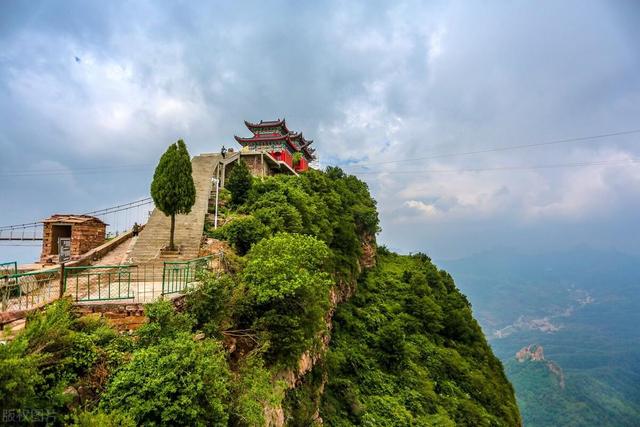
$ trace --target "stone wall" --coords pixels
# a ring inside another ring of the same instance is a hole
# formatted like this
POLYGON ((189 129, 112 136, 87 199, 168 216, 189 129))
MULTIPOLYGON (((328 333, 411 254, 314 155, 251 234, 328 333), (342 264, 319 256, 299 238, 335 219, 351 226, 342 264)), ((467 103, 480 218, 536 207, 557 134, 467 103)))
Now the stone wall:
POLYGON ((105 240, 106 230, 106 224, 96 221, 89 221, 81 224, 77 224, 72 227, 71 248, 72 257, 77 257, 103 244, 105 240))
MULTIPOLYGON (((274 173, 269 167, 266 159, 263 159, 261 154, 246 154, 243 153, 240 160, 244 161, 252 175, 257 177, 268 176, 274 175, 274 173)), ((235 168, 236 161, 226 166, 225 176, 228 178, 231 171, 234 166, 235 168)))
POLYGON ((106 234, 106 224, 97 219, 92 219, 82 222, 71 222, 67 223, 62 219, 58 222, 45 222, 43 230, 43 242, 42 251, 40 259, 42 263, 58 263, 58 253, 54 253, 53 247, 57 244, 57 239, 54 227, 59 226, 70 227, 71 231, 70 237, 71 239, 71 259, 74 260, 79 258, 83 254, 101 245, 105 242, 106 234))
POLYGON ((107 323, 112 326, 120 332, 127 332, 136 330, 148 320, 144 315, 144 305, 139 303, 124 304, 110 303, 104 303, 102 304, 77 304, 74 308, 75 312, 82 316, 91 316, 100 317, 106 319, 107 323))
MULTIPOLYGON (((74 306, 74 311, 82 316, 94 316, 104 318, 109 324, 120 332, 133 332, 148 321, 144 313, 144 303, 123 303, 105 302, 103 303, 79 303, 74 306)), ((182 311, 184 306, 184 295, 179 295, 170 299, 178 311, 182 311)))

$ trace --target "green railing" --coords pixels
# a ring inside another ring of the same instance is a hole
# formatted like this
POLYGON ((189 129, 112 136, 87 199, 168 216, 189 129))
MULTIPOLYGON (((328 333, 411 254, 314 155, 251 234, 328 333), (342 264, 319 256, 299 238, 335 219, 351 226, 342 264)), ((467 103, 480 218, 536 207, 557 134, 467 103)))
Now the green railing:
MULTIPOLYGON (((61 281, 59 267, 23 273, 0 275, 0 308, 2 312, 30 309, 54 301, 64 294, 69 295, 77 302, 102 301, 120 301, 127 300, 144 303, 155 301, 159 296, 183 292, 198 285, 202 271, 214 269, 213 255, 186 261, 167 261, 162 264, 151 263, 147 265, 109 265, 65 267, 61 281)), ((13 263, 3 263, 3 265, 9 264, 10 271, 14 271, 18 267, 13 263)), ((222 254, 216 268, 221 268, 222 254)))
POLYGON ((7 275, 13 275, 18 274, 17 261, 11 261, 13 262, 8 262, 0 263, 0 277, 7 275))
POLYGON ((212 256, 207 256, 186 261, 168 261, 164 262, 162 282, 162 295, 171 294, 185 291, 197 283, 200 273, 211 268, 212 256))
POLYGON ((2 312, 28 309, 42 305, 52 301, 58 298, 60 294, 60 282, 59 269, 55 268, 54 269, 40 270, 30 272, 5 275, 0 277, 0 288, 1 310, 2 312))
POLYGON ((73 296, 75 301, 99 301, 133 299, 135 296, 131 288, 132 274, 137 267, 134 265, 117 265, 113 266, 88 266, 66 267, 64 273, 64 288, 66 292, 70 292, 73 296))

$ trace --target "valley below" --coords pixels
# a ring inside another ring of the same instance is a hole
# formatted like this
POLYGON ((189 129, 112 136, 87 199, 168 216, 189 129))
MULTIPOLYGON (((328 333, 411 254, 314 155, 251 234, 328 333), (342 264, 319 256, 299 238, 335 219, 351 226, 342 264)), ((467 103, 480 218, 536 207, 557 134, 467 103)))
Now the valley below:
POLYGON ((636 326, 640 320, 640 258, 623 254, 579 248, 569 251, 536 255, 521 255, 508 251, 496 251, 454 261, 445 261, 437 263, 452 274, 460 288, 472 304, 474 312, 496 354, 504 364, 507 375, 514 386, 525 426, 590 425, 625 426, 637 425, 640 415, 640 335, 636 326), (523 350, 541 348, 542 357, 523 357, 523 350))

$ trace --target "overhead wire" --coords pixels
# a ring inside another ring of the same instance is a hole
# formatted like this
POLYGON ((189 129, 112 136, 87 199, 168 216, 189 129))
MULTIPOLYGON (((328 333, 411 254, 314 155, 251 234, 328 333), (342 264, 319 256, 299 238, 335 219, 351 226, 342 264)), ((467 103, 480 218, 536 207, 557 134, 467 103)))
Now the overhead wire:
POLYGON ((376 171, 350 172, 351 174, 356 175, 389 174, 411 174, 415 175, 419 174, 440 173, 484 172, 491 171, 508 171, 525 170, 550 169, 576 167, 613 165, 632 164, 640 162, 640 158, 630 158, 630 159, 614 161, 584 162, 534 165, 528 166, 504 166, 481 168, 442 169, 429 169, 406 171, 386 171, 382 170, 376 171))
POLYGON ((530 148, 583 141, 588 141, 618 136, 636 134, 640 133, 640 129, 634 129, 630 130, 578 137, 568 138, 536 143, 503 146, 467 151, 435 154, 427 156, 414 157, 403 159, 375 162, 357 163, 343 166, 346 167, 365 167, 371 165, 375 165, 397 163, 403 163, 412 161, 416 161, 458 156, 481 154, 530 148))
POLYGON ((150 164, 139 164, 137 165, 129 165, 111 166, 93 167, 61 169, 20 170, 6 171, 0 173, 0 177, 11 177, 34 176, 49 176, 75 174, 93 174, 119 172, 133 172, 145 170, 153 165, 150 164))

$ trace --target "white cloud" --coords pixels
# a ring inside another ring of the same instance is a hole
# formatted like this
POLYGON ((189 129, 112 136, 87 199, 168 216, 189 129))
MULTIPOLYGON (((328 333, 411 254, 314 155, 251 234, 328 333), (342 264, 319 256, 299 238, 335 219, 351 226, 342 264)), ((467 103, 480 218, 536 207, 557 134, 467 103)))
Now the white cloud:
MULTIPOLYGON (((45 8, 30 23, 6 32, 0 41, 1 111, 8 122, 0 130, 3 155, 19 163, 27 151, 36 160, 53 160, 70 168, 87 165, 154 162, 169 142, 184 136, 192 152, 215 151, 244 131, 242 119, 258 120, 286 116, 289 124, 316 141, 322 164, 339 164, 366 179, 378 200, 384 227, 394 232, 382 236, 397 248, 408 248, 421 242, 440 249, 458 235, 457 251, 467 251, 463 234, 492 230, 491 239, 517 239, 521 243, 545 233, 552 225, 609 224, 616 222, 634 228, 633 208, 637 207, 639 181, 637 164, 555 169, 448 173, 428 173, 423 171, 522 166, 624 159, 638 154, 635 136, 522 150, 404 162, 399 160, 630 129, 640 116, 637 31, 616 20, 614 5, 573 3, 496 7, 402 1, 381 4, 332 2, 292 8, 288 3, 240 5, 117 5, 107 9, 87 6, 80 22, 45 8)), ((107 181, 80 179, 73 183, 92 195, 92 187, 99 184, 120 201, 147 190, 148 178, 109 177, 107 181)), ((611 239, 629 243, 629 237, 620 233, 611 239)))

